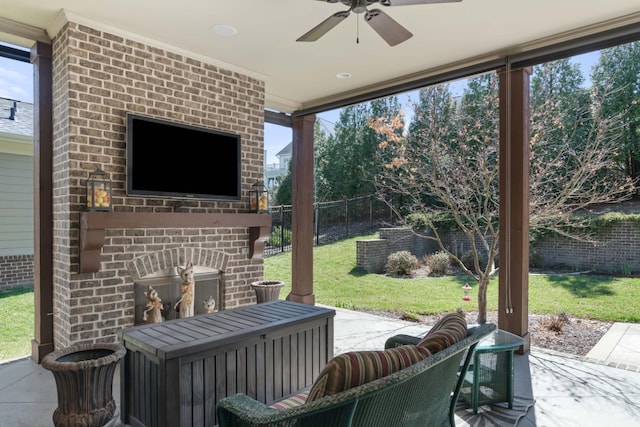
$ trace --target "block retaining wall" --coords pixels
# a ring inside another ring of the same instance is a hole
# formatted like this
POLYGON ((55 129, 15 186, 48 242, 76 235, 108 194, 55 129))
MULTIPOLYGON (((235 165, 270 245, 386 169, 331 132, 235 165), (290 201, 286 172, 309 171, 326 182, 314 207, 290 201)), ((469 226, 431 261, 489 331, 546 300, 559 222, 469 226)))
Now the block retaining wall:
MULTIPOLYGON (((603 273, 640 274, 640 226, 632 221, 621 221, 600 231, 596 237, 597 243, 577 241, 559 236, 550 236, 532 244, 530 248, 530 265, 537 268, 566 269, 577 271, 585 270, 603 273)), ((438 245, 433 241, 415 236, 411 231, 401 228, 380 229, 380 239, 376 239, 357 241, 357 266, 373 273, 383 273, 387 257, 392 253, 402 250, 408 250, 419 258, 438 251, 438 245)), ((458 255, 469 250, 469 244, 460 232, 450 232, 442 236, 445 245, 458 255)))

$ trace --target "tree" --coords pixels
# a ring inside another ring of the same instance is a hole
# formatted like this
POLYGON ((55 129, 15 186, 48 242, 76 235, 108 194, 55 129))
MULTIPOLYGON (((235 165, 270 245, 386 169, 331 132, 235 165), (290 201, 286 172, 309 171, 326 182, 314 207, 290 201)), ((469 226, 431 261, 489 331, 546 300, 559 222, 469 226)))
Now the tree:
POLYGON ((640 177, 640 42, 634 42, 602 50, 599 60, 592 72, 593 89, 601 94, 607 93, 602 102, 602 115, 609 117, 620 115, 620 143, 622 148, 619 152, 618 159, 624 165, 627 175, 634 179, 640 177))
POLYGON ((446 86, 431 86, 420 91, 420 102, 415 111, 420 113, 413 119, 419 123, 412 123, 410 135, 405 139, 394 132, 392 122, 377 118, 371 124, 374 129, 386 137, 386 144, 381 145, 381 154, 392 157, 379 181, 378 191, 400 193, 408 204, 406 211, 416 213, 428 213, 425 219, 432 233, 431 238, 470 276, 478 282, 479 322, 486 322, 486 291, 493 268, 493 260, 498 252, 498 202, 497 181, 498 177, 497 150, 497 87, 495 74, 487 74, 470 81, 462 99, 459 116, 454 115, 453 101, 446 86), (464 234, 474 260, 472 266, 463 262, 464 254, 447 245, 442 233, 453 225, 464 234), (425 204, 429 200, 435 200, 435 203, 425 204))
POLYGON ((275 205, 292 205, 292 162, 289 162, 287 174, 279 180, 279 184, 276 190, 275 199, 275 205))
POLYGON ((373 114, 379 117, 388 117, 399 114, 400 108, 397 98, 394 96, 348 107, 340 112, 339 120, 335 127, 335 133, 327 138, 326 143, 318 145, 317 158, 317 199, 321 202, 372 194, 375 189, 372 183, 373 177, 382 166, 377 162, 376 155, 377 147, 380 141, 378 136, 368 125, 368 118, 373 114))
POLYGON ((366 119, 370 112, 368 104, 359 104, 341 109, 338 123, 336 124, 334 134, 328 137, 326 144, 320 147, 318 152, 317 167, 318 178, 317 197, 318 201, 326 201, 352 197, 367 191, 368 183, 364 180, 359 166, 360 158, 360 150, 364 140, 364 133, 366 126, 366 119))
POLYGON ((530 197, 530 228, 533 238, 550 233, 558 234, 576 240, 595 241, 590 219, 584 215, 578 215, 594 205, 619 202, 633 196, 636 180, 626 174, 618 161, 624 124, 621 115, 608 116, 603 109, 603 104, 613 89, 604 87, 593 91, 589 104, 579 106, 573 122, 561 125, 560 120, 551 121, 547 119, 532 121, 530 197), (552 139, 558 135, 563 135, 562 139, 552 139), (557 126, 563 127, 563 132, 558 131, 557 126), (584 135, 579 139, 575 139, 577 134, 584 135))
MULTIPOLYGON (((292 162, 289 162, 287 174, 283 177, 278 177, 278 186, 275 193, 275 204, 280 205, 292 205, 292 162)), ((320 148, 318 147, 323 147, 328 138, 327 133, 322 128, 319 121, 314 122, 314 154, 317 158, 317 153, 320 148)))
MULTIPOLYGON (((393 119, 373 118, 371 127, 386 138, 379 148, 381 159, 391 159, 376 181, 378 191, 402 194, 407 204, 406 211, 422 214, 432 233, 426 237, 433 239, 464 271, 478 283, 478 323, 486 322, 486 292, 491 275, 495 272, 494 261, 499 253, 498 242, 499 238, 498 215, 499 202, 498 127, 498 95, 496 74, 490 73, 470 80, 455 118, 441 112, 448 111, 451 99, 442 88, 430 87, 423 90, 424 102, 429 108, 421 107, 422 115, 417 117, 421 122, 407 138, 397 135, 393 119), (472 256, 472 263, 463 262, 463 254, 445 242, 443 232, 452 227, 464 235, 472 256), (425 204, 425 194, 437 199, 435 203, 425 204)), ((548 168, 536 165, 531 176, 531 230, 552 230, 572 238, 585 238, 585 223, 574 213, 595 203, 618 200, 629 194, 630 182, 613 179, 610 172, 616 169, 613 155, 617 141, 610 130, 617 125, 615 120, 600 116, 601 100, 593 99, 592 105, 582 106, 594 112, 581 147, 569 143, 574 131, 559 132, 557 128, 543 125, 555 121, 543 115, 532 126, 537 138, 531 142, 532 159, 547 157, 548 168), (537 146, 535 141, 551 141, 555 143, 537 146)), ((567 121, 562 126, 583 126, 583 121, 567 121)), ((401 218, 408 224, 409 215, 401 218)))
POLYGON ((536 147, 540 158, 544 158, 544 144, 552 144, 565 141, 574 146, 580 145, 589 129, 590 111, 586 106, 590 104, 589 90, 583 88, 584 78, 578 64, 572 63, 569 58, 545 63, 534 67, 531 82, 531 122, 537 126, 531 127, 531 137, 536 143, 536 147), (538 133, 539 129, 544 131, 544 141, 538 133))

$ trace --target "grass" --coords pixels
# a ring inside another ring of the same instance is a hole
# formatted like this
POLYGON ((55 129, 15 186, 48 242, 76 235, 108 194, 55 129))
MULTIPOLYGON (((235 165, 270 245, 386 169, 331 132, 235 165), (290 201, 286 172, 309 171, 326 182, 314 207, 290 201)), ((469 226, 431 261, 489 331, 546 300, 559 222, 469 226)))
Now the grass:
POLYGON ((31 340, 34 335, 34 300, 33 287, 27 288, 16 288, 5 291, 0 291, 0 334, 0 360, 6 360, 28 355, 31 353, 31 340))
MULTIPOLYGON (((467 277, 393 278, 378 274, 370 274, 356 267, 356 240, 375 238, 377 234, 365 235, 314 248, 314 293, 318 303, 355 310, 376 310, 391 311, 412 317, 416 315, 442 313, 461 308, 467 311, 477 311, 477 286, 467 277), (463 292, 461 288, 467 281, 473 288, 470 302, 462 301, 463 292)), ((549 274, 545 275, 529 275, 529 312, 539 314, 555 314, 563 312, 571 316, 608 321, 640 322, 640 278, 619 277, 594 275, 549 274)), ((286 284, 281 293, 282 298, 291 290, 291 252, 265 258, 265 280, 283 280, 286 284)), ((490 283, 487 294, 489 312, 498 309, 498 280, 496 276, 490 283)))
MULTIPOLYGON (((314 293, 318 303, 349 309, 391 311, 412 319, 423 314, 434 314, 452 311, 459 308, 469 311, 477 310, 475 293, 478 288, 466 277, 434 277, 411 279, 393 278, 378 274, 371 274, 356 268, 356 241, 377 236, 373 234, 361 236, 314 248, 314 293), (463 292, 461 288, 468 281, 473 288, 470 302, 462 301, 463 292)), ((561 312, 573 317, 594 319, 606 321, 640 322, 640 278, 636 278, 590 275, 551 274, 547 275, 529 275, 529 312, 539 314, 556 314, 561 312)), ((0 361, 30 354, 34 327, 34 301, 32 288, 18 288, 0 293, 0 361)), ((291 252, 265 258, 265 280, 283 280, 285 284, 280 295, 285 297, 291 290, 291 252)), ((495 277, 488 287, 488 311, 498 310, 498 283, 495 277)))

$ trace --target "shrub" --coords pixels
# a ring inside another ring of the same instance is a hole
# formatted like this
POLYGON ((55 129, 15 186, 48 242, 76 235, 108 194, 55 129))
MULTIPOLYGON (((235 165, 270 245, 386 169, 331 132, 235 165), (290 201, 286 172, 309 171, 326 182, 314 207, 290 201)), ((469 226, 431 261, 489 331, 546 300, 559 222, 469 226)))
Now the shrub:
POLYGON ((407 215, 406 220, 407 224, 414 230, 419 231, 425 231, 429 226, 429 219, 427 215, 422 213, 415 213, 407 215))
POLYGON ((542 327, 550 331, 554 332, 558 334, 562 332, 565 324, 569 323, 569 319, 566 313, 561 312, 556 315, 553 315, 547 318, 541 323, 542 327))
POLYGON ((292 240, 292 234, 291 230, 284 228, 280 226, 275 226, 269 238, 268 242, 270 246, 276 247, 280 247, 290 245, 292 240))
POLYGON ((450 263, 450 259, 449 254, 443 251, 439 251, 424 258, 424 264, 428 266, 431 273, 435 275, 446 275, 448 272, 450 263))
POLYGON ((441 231, 456 229, 457 225, 452 215, 448 214, 417 213, 416 213, 413 213, 406 216, 405 221, 414 231, 426 231, 430 228, 432 224, 441 231))
POLYGON ((417 258, 408 251, 405 250, 393 253, 388 257, 387 262, 385 267, 387 275, 409 275, 417 266, 418 262, 417 258))

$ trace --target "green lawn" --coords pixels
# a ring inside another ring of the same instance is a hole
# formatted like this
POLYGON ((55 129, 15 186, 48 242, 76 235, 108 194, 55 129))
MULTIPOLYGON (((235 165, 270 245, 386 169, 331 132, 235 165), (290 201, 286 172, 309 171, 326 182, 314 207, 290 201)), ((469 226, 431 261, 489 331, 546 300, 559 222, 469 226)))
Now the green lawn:
POLYGON ((33 287, 27 288, 17 288, 6 291, 0 291, 0 360, 4 360, 29 355, 31 354, 31 341, 34 335, 34 300, 33 287))
MULTIPOLYGON (((476 311, 476 286, 465 277, 441 277, 410 279, 392 278, 376 274, 369 274, 356 268, 356 240, 372 238, 373 235, 357 237, 314 248, 314 290, 317 303, 351 309, 392 311, 409 315, 442 313, 460 308, 469 311, 476 311), (468 281, 474 288, 471 302, 462 301, 463 292, 461 288, 468 281)), ((563 312, 574 317, 613 321, 640 322, 640 278, 630 278, 606 276, 558 274, 554 275, 530 275, 529 304, 531 314, 556 314, 563 312)), ((34 323, 34 301, 32 288, 19 288, 0 292, 0 361, 30 354, 34 323)), ((265 258, 265 280, 283 280, 286 284, 281 293, 281 298, 285 297, 291 290, 291 252, 265 258)), ((488 310, 497 310, 497 277, 490 284, 488 292, 488 310)))
MULTIPOLYGON (((314 291, 317 303, 352 309, 393 311, 398 313, 415 314, 435 314, 462 308, 468 311, 477 311, 476 294, 477 286, 466 277, 435 277, 411 279, 392 278, 377 274, 370 274, 356 268, 356 241, 377 236, 371 235, 352 238, 331 244, 314 248, 314 291), (467 281, 473 288, 470 302, 462 301, 463 292, 461 288, 467 281)), ((575 317, 612 321, 640 322, 640 278, 631 278, 607 276, 558 274, 554 275, 531 275, 529 279, 529 309, 531 313, 544 314, 557 314, 562 312, 575 317)), ((281 298, 289 293, 291 285, 291 253, 285 253, 265 258, 265 280, 285 280, 285 286, 282 290, 281 298)), ((488 310, 498 310, 498 284, 496 276, 490 284, 488 291, 488 310)))

